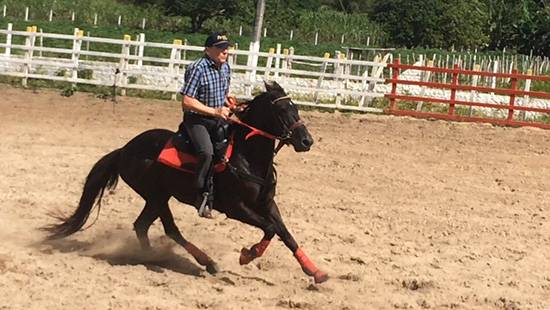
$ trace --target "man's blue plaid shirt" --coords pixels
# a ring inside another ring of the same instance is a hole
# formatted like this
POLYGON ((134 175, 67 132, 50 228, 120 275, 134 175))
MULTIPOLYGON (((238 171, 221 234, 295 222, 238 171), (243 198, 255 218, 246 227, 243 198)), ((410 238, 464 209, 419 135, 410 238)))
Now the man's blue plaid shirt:
POLYGON ((205 56, 190 64, 187 68, 184 77, 184 82, 180 92, 182 95, 186 95, 195 98, 207 106, 214 108, 219 108, 224 106, 225 99, 228 93, 230 84, 230 67, 226 62, 218 69, 213 61, 205 56))

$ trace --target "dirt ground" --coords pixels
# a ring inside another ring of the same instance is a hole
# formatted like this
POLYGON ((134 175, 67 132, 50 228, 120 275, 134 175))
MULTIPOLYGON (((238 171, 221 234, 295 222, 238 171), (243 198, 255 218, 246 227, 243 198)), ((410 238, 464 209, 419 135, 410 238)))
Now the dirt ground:
POLYGON ((131 227, 144 202, 121 181, 115 192, 107 195, 96 224, 58 243, 45 244, 39 227, 53 222, 49 214, 58 211, 68 215, 77 206, 86 174, 100 157, 146 129, 158 127, 176 129, 181 115, 178 102, 120 98, 117 104, 80 93, 68 98, 60 96, 58 91, 20 89, 0 86, 0 309, 425 309, 550 309, 550 131, 527 128, 503 128, 486 125, 420 120, 385 116, 313 112, 300 113, 316 141, 311 151, 299 154, 285 147, 276 158, 279 180, 277 200, 290 231, 317 265, 332 276, 328 282, 316 286, 302 271, 288 249, 275 238, 265 256, 244 267, 238 263, 240 249, 261 240, 262 232, 216 213, 213 220, 199 218, 193 208, 171 200, 172 210, 183 235, 213 257, 224 271, 212 277, 181 248, 165 237, 158 221, 150 229, 155 255, 143 256, 131 227))

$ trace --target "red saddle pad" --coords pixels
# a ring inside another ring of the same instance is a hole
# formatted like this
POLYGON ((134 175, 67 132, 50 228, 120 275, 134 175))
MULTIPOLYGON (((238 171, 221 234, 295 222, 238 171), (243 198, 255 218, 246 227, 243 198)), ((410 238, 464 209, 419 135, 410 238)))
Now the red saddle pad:
MULTIPOLYGON (((157 161, 162 163, 173 168, 189 173, 194 173, 194 170, 186 168, 186 166, 192 166, 196 165, 198 161, 195 155, 178 151, 173 143, 172 138, 170 138, 167 142, 165 146, 158 156, 157 161)), ((218 162, 214 167, 214 171, 217 173, 224 171, 226 167, 226 161, 218 162)), ((225 155, 226 160, 228 160, 232 154, 233 144, 233 140, 231 137, 230 142, 225 155)))

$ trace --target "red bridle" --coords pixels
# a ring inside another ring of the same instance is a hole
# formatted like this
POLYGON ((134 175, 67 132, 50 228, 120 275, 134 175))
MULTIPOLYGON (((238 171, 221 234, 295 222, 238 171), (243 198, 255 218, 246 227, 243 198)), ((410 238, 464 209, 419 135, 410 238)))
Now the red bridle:
MULTIPOLYGON (((248 140, 251 136, 259 135, 267 138, 273 140, 280 140, 275 150, 275 155, 285 144, 289 144, 292 134, 294 129, 305 125, 303 121, 299 119, 295 122, 288 128, 286 128, 286 132, 280 136, 276 136, 254 127, 244 122, 237 118, 229 118, 228 121, 248 128, 252 131, 245 136, 245 140, 248 140)), ((229 104, 229 108, 233 111, 238 109, 239 107, 234 97, 229 97, 228 100, 229 104)), ((270 104, 274 104, 279 101, 286 99, 290 99, 290 96, 283 96, 273 100, 270 104)))

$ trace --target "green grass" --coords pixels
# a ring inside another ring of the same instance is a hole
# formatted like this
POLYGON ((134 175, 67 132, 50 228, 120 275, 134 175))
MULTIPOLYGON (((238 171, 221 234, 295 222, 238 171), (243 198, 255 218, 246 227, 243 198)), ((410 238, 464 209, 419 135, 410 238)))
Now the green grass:
MULTIPOLYGON (((550 82, 537 81, 533 81, 531 85, 531 91, 540 91, 550 93, 550 82)), ((549 71, 544 74, 546 75, 550 75, 550 71, 549 71)))

